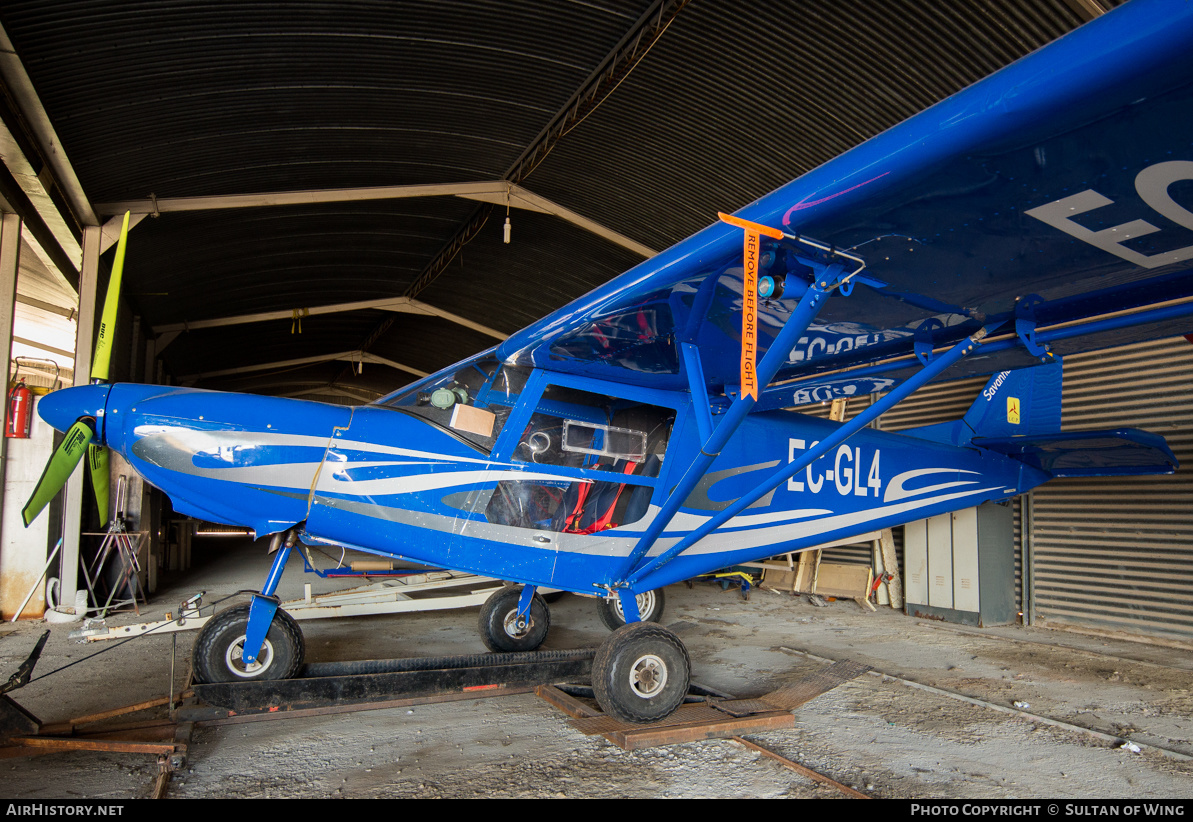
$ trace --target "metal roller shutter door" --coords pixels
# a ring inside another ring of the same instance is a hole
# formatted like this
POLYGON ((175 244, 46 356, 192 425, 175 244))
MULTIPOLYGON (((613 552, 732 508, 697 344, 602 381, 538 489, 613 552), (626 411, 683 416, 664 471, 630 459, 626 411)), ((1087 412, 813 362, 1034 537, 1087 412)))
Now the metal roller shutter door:
POLYGON ((1193 637, 1193 394, 1193 347, 1182 337, 1066 357, 1065 364, 1063 424, 1065 429, 1137 427, 1165 436, 1183 466, 1176 474, 1167 476, 1056 480, 1032 492, 1030 550, 1033 556, 1035 615, 1043 623, 1063 623, 1183 639, 1193 637))

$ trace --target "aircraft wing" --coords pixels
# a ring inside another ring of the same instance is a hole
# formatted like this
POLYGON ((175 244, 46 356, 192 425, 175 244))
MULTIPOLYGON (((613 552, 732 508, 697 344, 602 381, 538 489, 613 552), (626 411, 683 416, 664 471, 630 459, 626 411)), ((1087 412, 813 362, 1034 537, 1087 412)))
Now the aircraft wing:
MULTIPOLYGON (((888 389, 919 367, 915 354, 950 345, 983 327, 994 328, 978 352, 947 372, 950 377, 984 374, 1037 362, 1045 343, 1058 355, 1187 332, 1193 321, 1193 158, 1193 5, 1181 0, 1133 0, 741 209, 735 216, 783 231, 782 239, 761 238, 759 273, 783 282, 781 297, 758 300, 759 349, 765 350, 812 279, 812 263, 843 265, 854 277, 830 298, 760 397, 759 410, 888 389)), ((677 342, 695 343, 701 354, 704 385, 712 397, 734 396, 739 379, 743 278, 742 229, 719 221, 511 337, 497 351, 509 361, 670 389, 690 386, 677 342)))

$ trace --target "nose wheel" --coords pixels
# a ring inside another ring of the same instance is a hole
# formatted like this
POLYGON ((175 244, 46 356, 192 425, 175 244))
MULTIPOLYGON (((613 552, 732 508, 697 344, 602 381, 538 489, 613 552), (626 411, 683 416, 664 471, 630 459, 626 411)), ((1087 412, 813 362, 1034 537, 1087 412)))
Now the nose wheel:
POLYGON ((302 667, 305 654, 305 645, 302 633, 296 621, 280 608, 275 614, 264 643, 254 663, 244 663, 243 655, 250 605, 240 605, 219 613, 204 626, 197 637, 193 652, 193 664, 196 681, 203 683, 234 682, 249 680, 272 680, 293 678, 302 667))
POLYGON ((522 652, 533 651, 540 647, 545 640, 550 626, 550 616, 548 606, 539 594, 534 594, 529 612, 520 616, 517 611, 522 588, 508 586, 495 593, 482 605, 479 617, 479 628, 483 642, 491 652, 522 652))
POLYGON ((690 686, 690 660, 685 647, 676 635, 659 625, 647 622, 636 622, 619 627, 602 645, 594 659, 592 674, 594 695, 605 713, 625 721, 639 723, 658 721, 670 715, 682 704, 690 686))

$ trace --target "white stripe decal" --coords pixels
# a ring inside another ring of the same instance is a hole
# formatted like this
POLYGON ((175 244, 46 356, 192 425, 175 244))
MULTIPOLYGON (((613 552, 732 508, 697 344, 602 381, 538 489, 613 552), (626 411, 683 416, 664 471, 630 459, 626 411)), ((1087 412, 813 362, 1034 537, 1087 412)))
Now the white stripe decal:
POLYGON ((144 424, 135 426, 134 437, 139 439, 151 436, 165 437, 196 453, 216 452, 222 446, 278 446, 327 448, 330 440, 329 436, 314 436, 275 432, 187 429, 172 425, 158 425, 144 424))
POLYGON ((847 529, 857 525, 859 531, 870 530, 862 526, 880 519, 953 500, 984 493, 1001 490, 1000 486, 974 489, 857 512, 822 518, 808 522, 754 530, 724 533, 716 532, 703 539, 685 553, 691 555, 733 551, 751 547, 816 537, 833 531, 847 529))
MULTIPOLYGON (((756 549, 755 557, 767 557, 769 546, 794 541, 803 542, 795 551, 824 542, 822 535, 839 530, 849 530, 859 534, 871 530, 869 524, 880 519, 958 499, 1000 490, 996 487, 975 489, 798 523, 784 523, 762 528, 727 532, 715 531, 684 552, 684 556, 706 555, 756 549)), ((571 534, 501 525, 475 520, 464 525, 462 535, 506 543, 515 551, 540 551, 623 558, 629 555, 641 535, 660 510, 658 506, 651 505, 648 516, 632 525, 591 535, 571 534), (533 541, 536 534, 551 535, 552 543, 546 546, 533 541)), ((318 503, 367 517, 412 525, 429 530, 450 533, 460 527, 458 518, 415 512, 404 509, 359 502, 322 498, 318 503)), ((677 543, 682 536, 671 530, 653 544, 647 556, 656 556, 677 543)))
POLYGON ((337 450, 341 449, 393 455, 421 459, 440 461, 448 463, 458 463, 462 462, 485 465, 490 465, 495 463, 486 459, 452 456, 420 451, 353 440, 332 439, 332 449, 337 450))
POLYGON ((893 502, 913 496, 941 491, 952 487, 977 484, 978 480, 951 482, 908 490, 903 487, 904 483, 915 478, 936 474, 947 474, 953 476, 965 474, 976 476, 982 476, 977 472, 957 469, 935 468, 913 470, 902 473, 890 480, 884 495, 883 502, 893 502))
MULTIPOLYGON (((574 480, 559 475, 515 470, 503 471, 460 471, 413 475, 414 476, 365 480, 355 480, 337 477, 335 470, 323 472, 319 479, 317 491, 328 491, 362 497, 372 497, 413 493, 424 491, 458 486, 466 488, 482 482, 494 482, 504 480, 567 482, 575 481, 588 482, 592 480, 574 480)), ((355 467, 350 463, 342 467, 355 467)))
POLYGON ((307 493, 321 463, 286 463, 267 465, 201 469, 195 468, 190 475, 237 483, 295 489, 307 493))
MULTIPOLYGON (((800 509, 748 515, 739 515, 731 519, 724 527, 746 527, 764 524, 800 520, 834 513, 829 509, 800 509)), ((713 517, 709 515, 701 515, 684 512, 678 512, 668 526, 668 531, 687 531, 694 530, 703 525, 713 517)))
MULTIPOLYGON (((887 517, 943 503, 952 500, 1000 490, 998 486, 970 490, 855 512, 820 518, 806 522, 781 524, 763 528, 725 532, 715 531, 685 551, 682 556, 706 555, 758 548, 757 556, 767 556, 766 548, 771 545, 794 541, 803 541, 806 548, 823 541, 820 536, 834 531, 849 529, 861 533, 870 530, 868 524, 887 517)), ((602 533, 603 539, 595 537, 578 537, 605 543, 601 545, 585 544, 576 548, 578 542, 559 540, 555 547, 561 551, 593 555, 627 556, 640 535, 660 509, 652 506, 650 518, 634 523, 634 531, 619 529, 602 533), (614 542, 613 536, 622 537, 614 542)), ((652 547, 648 555, 656 555, 677 542, 680 537, 674 535, 674 530, 669 529, 652 547)))
POLYGON ((804 509, 806 510, 785 511, 775 512, 768 514, 742 515, 740 514, 730 519, 723 527, 745 527, 769 523, 775 523, 801 520, 833 513, 828 509, 804 509))

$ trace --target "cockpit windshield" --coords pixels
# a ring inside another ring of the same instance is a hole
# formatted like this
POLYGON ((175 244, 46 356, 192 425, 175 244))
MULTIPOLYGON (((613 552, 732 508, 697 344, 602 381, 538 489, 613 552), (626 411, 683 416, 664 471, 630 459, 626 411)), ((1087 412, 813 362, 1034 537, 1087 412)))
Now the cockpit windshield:
POLYGON ((446 373, 435 380, 419 383, 410 390, 383 401, 381 405, 417 415, 449 431, 486 455, 490 454, 505 422, 517 401, 531 370, 502 364, 495 356, 487 355, 470 361, 454 371, 446 373))

